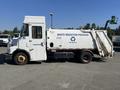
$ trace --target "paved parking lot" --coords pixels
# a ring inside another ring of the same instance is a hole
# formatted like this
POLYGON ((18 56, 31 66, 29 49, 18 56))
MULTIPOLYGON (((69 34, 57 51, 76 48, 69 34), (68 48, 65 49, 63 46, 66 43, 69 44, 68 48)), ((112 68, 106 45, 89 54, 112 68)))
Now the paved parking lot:
MULTIPOLYGON (((84 64, 72 62, 54 62, 44 63, 46 62, 38 63, 33 63, 22 66, 12 65, 4 63, 1 63, 0 66, 0 90, 119 90, 120 88, 120 52, 116 52, 114 57, 111 59, 106 60, 108 61, 102 62, 97 62, 97 60, 92 62, 89 64, 84 64)), ((0 53, 4 53, 6 50, 6 48, 0 48, 0 53)), ((2 60, 2 56, 1 54, 0 60, 2 60)))

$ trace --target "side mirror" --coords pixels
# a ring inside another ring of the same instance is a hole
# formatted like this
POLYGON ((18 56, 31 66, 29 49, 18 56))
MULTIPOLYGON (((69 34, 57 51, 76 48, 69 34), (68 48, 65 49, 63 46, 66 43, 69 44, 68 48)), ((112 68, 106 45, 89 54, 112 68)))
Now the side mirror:
POLYGON ((25 38, 25 36, 21 36, 23 37, 24 40, 25 38))

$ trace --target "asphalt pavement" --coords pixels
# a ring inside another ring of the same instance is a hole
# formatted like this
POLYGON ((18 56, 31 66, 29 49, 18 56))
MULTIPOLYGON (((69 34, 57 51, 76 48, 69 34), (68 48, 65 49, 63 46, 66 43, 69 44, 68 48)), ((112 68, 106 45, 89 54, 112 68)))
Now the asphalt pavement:
MULTIPOLYGON (((113 58, 108 59, 104 61, 99 61, 95 60, 88 64, 84 64, 73 62, 67 62, 69 61, 61 62, 54 62, 56 61, 50 62, 41 62, 43 63, 35 62, 31 63, 26 65, 20 66, 4 63, 4 62, 0 64, 0 90, 119 90, 120 88, 120 52, 115 52, 115 54, 113 58)), ((0 47, 0 60, 3 60, 4 61, 3 53, 7 52, 5 47, 0 47)))

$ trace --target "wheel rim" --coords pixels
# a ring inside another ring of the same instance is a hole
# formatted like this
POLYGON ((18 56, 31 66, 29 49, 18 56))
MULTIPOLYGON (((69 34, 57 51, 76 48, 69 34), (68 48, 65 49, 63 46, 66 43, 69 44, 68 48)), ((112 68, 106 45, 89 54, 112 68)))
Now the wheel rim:
POLYGON ((20 63, 24 63, 26 61, 26 57, 22 55, 19 55, 18 58, 18 62, 20 63))
POLYGON ((89 62, 90 60, 89 61, 90 57, 88 55, 84 55, 83 58, 84 63, 85 62, 89 62))

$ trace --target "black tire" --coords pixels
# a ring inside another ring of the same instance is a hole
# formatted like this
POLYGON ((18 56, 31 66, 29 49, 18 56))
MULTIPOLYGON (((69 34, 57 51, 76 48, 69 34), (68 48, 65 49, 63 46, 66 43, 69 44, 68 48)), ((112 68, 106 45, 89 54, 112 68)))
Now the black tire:
POLYGON ((82 53, 81 51, 80 60, 83 64, 87 64, 91 62, 92 60, 92 54, 90 52, 84 51, 82 53))
POLYGON ((21 52, 20 52, 16 54, 15 54, 13 58, 15 64, 18 65, 24 65, 28 63, 28 57, 25 53, 21 52))

